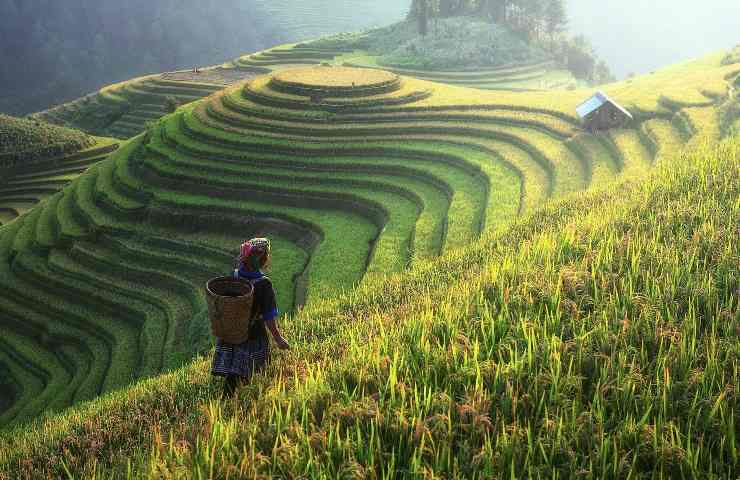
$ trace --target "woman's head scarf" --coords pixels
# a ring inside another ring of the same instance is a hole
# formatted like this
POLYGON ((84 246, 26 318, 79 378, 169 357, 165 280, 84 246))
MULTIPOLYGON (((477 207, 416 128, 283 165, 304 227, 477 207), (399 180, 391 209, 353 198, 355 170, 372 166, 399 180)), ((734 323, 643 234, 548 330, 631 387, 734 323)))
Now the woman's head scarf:
POLYGON ((253 238, 241 244, 240 253, 238 259, 239 263, 250 267, 254 270, 258 270, 264 266, 269 258, 271 253, 271 247, 269 239, 265 238, 253 238))

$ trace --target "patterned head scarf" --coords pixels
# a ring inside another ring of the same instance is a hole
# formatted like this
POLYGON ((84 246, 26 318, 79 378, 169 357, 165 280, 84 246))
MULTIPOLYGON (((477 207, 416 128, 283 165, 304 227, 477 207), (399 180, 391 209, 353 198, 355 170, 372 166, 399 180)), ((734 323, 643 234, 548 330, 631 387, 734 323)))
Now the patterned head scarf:
POLYGON ((254 270, 259 270, 267 261, 271 253, 271 247, 269 239, 265 238, 254 238, 241 244, 238 260, 239 264, 244 264, 250 267, 254 270))

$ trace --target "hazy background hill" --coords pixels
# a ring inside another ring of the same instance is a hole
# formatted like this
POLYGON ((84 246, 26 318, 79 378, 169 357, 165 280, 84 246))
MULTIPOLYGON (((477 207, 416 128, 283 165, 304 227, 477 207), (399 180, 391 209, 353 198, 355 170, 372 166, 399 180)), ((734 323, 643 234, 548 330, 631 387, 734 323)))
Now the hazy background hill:
POLYGON ((106 0, 1 0, 0 6, 0 112, 23 114, 37 111, 80 96, 108 84, 145 74, 219 63, 243 54, 273 46, 278 43, 308 38, 322 34, 363 28, 392 22, 402 18, 406 10, 405 1, 385 0, 369 2, 360 0, 106 0))
POLYGON ((0 111, 19 114, 46 108, 50 105, 80 96, 104 85, 147 73, 190 67, 194 65, 222 61, 245 49, 257 49, 271 44, 273 40, 267 32, 271 30, 270 18, 261 12, 252 0, 86 0, 2 0, 0 4, 0 61, 2 65, 0 72, 0 111))

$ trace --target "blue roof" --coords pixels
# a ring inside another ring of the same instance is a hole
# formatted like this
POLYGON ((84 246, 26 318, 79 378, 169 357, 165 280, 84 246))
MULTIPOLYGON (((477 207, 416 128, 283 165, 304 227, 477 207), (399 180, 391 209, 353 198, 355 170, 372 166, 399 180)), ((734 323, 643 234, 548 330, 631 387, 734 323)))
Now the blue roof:
POLYGON ((633 116, 624 108, 609 98, 605 93, 598 91, 595 95, 577 107, 576 111, 580 118, 584 118, 605 104, 610 103, 620 110, 630 118, 633 116))

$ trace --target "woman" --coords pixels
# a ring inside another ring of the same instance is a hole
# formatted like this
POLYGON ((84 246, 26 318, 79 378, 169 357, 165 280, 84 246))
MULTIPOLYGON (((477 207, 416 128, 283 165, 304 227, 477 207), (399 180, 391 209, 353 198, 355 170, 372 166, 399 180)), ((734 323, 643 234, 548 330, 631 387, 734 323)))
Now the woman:
POLYGON ((263 238, 254 238, 242 244, 237 264, 238 268, 234 271, 234 275, 249 281, 254 285, 254 298, 251 315, 254 320, 249 332, 248 340, 239 345, 229 344, 218 340, 212 365, 212 375, 225 377, 224 390, 224 397, 231 397, 240 383, 247 383, 253 374, 263 369, 270 360, 270 346, 267 334, 268 329, 279 349, 289 349, 289 345, 279 332, 276 320, 278 313, 274 289, 270 280, 262 271, 269 266, 271 259, 270 240, 263 238))

